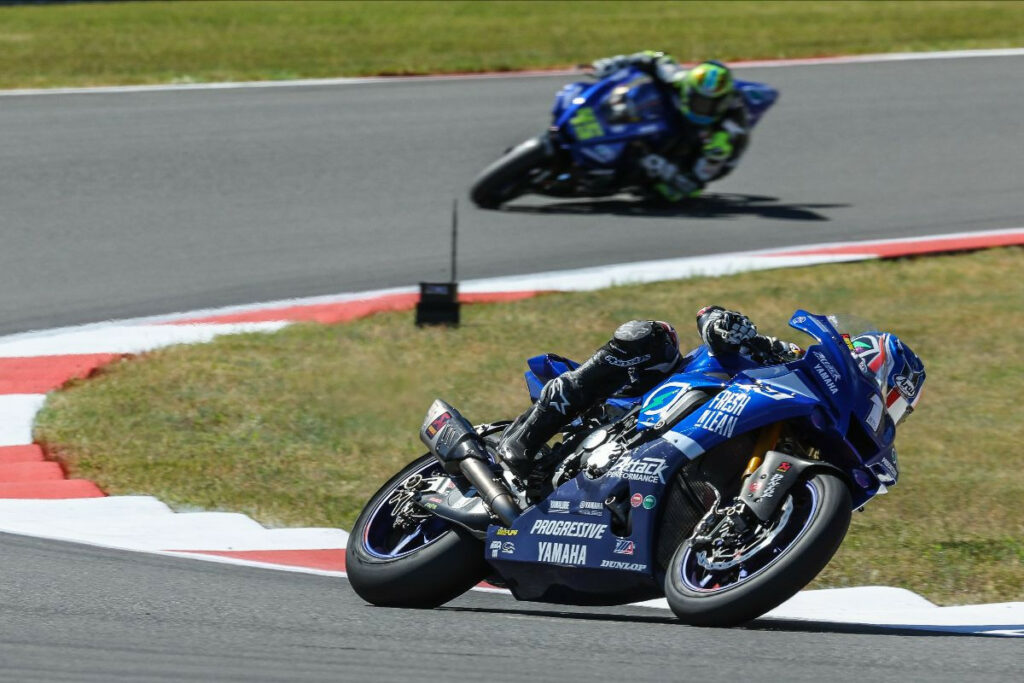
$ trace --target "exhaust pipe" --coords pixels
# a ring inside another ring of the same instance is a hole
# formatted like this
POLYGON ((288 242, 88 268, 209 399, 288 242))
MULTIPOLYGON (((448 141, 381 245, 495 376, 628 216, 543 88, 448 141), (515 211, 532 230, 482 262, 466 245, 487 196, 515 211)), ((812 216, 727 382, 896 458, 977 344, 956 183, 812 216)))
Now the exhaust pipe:
POLYGON ((513 496, 501 482, 496 480, 489 466, 485 446, 473 427, 458 411, 439 398, 431 405, 420 431, 420 438, 449 474, 461 474, 476 488, 486 505, 501 521, 505 526, 510 526, 520 513, 513 496))

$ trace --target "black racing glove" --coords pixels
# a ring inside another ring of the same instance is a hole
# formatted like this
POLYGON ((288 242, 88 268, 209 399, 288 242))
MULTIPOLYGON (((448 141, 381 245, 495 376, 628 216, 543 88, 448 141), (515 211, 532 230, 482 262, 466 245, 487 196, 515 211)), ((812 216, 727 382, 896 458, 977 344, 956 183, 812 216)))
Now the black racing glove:
POLYGON ((745 315, 716 306, 709 306, 698 311, 697 320, 699 333, 704 343, 711 349, 712 353, 727 352, 737 352, 758 334, 756 327, 745 315))

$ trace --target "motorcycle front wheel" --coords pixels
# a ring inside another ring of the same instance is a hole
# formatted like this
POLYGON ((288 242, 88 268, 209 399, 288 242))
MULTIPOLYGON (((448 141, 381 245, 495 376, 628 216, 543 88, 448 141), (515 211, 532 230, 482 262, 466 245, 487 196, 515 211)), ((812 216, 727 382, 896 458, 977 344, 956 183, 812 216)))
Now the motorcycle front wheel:
POLYGON ((528 188, 532 173, 542 168, 549 162, 550 156, 548 144, 543 136, 527 140, 513 148, 482 171, 477 177, 470 190, 470 198, 479 207, 492 209, 525 193, 528 188))
POLYGON ((380 488, 367 504, 351 530, 346 553, 346 570, 350 584, 357 594, 371 604, 383 606, 427 608, 439 606, 460 595, 485 578, 488 571, 482 543, 465 530, 431 515, 425 515, 414 524, 396 524, 396 514, 401 503, 399 494, 407 480, 415 475, 425 478, 444 475, 442 468, 433 455, 427 454, 409 464, 380 488))
POLYGON ((851 497, 846 484, 832 473, 816 472, 796 483, 788 493, 775 518, 761 526, 757 539, 744 545, 725 538, 708 550, 695 550, 690 539, 681 544, 672 556, 666 574, 664 588, 669 607, 684 622, 694 625, 726 627, 747 622, 780 605, 813 580, 832 558, 846 534, 851 518, 851 497))

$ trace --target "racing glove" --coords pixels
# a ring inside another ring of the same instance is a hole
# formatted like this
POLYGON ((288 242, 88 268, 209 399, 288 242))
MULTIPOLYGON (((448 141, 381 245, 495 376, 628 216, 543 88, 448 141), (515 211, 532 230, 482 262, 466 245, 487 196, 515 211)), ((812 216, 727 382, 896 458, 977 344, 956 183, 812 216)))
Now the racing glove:
POLYGON ((703 157, 713 162, 723 162, 729 158, 733 152, 733 146, 731 138, 728 132, 723 130, 716 132, 710 136, 702 147, 703 157))
POLYGON ((662 52, 648 51, 643 51, 628 55, 618 55, 611 57, 599 59, 592 63, 593 74, 597 79, 605 78, 625 67, 634 66, 652 75, 659 80, 665 83, 670 83, 674 75, 679 69, 677 62, 671 57, 662 52))
POLYGON ((720 352, 738 352, 758 335, 756 327, 745 315, 716 306, 710 306, 701 309, 697 315, 698 327, 701 338, 713 353, 720 352))

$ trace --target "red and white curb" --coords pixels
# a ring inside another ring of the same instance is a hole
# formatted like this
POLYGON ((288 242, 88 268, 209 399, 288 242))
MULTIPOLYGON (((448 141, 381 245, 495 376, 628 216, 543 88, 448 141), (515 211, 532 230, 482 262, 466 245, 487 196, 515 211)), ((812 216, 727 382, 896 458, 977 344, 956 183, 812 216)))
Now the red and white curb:
MULTIPOLYGON (((175 512, 155 498, 144 496, 107 496, 89 480, 67 479, 59 464, 45 460, 44 452, 32 442, 32 424, 48 393, 72 379, 88 377, 98 367, 122 357, 176 344, 202 343, 224 334, 276 331, 296 320, 337 323, 384 311, 409 310, 415 305, 417 289, 406 288, 288 300, 0 336, 0 531, 123 549, 342 576, 347 533, 339 529, 268 529, 242 514, 218 512, 175 512)), ((544 292, 593 290, 614 285, 731 274, 739 272, 1018 245, 1024 245, 1024 228, 912 238, 827 244, 696 257, 689 257, 463 282, 459 298, 468 303, 518 300, 544 292)), ((993 635, 1024 636, 1024 602, 940 608, 913 593, 897 588, 866 587, 803 592, 769 614, 767 618, 858 624, 993 635)), ((644 606, 665 607, 664 601, 651 601, 644 606)))

